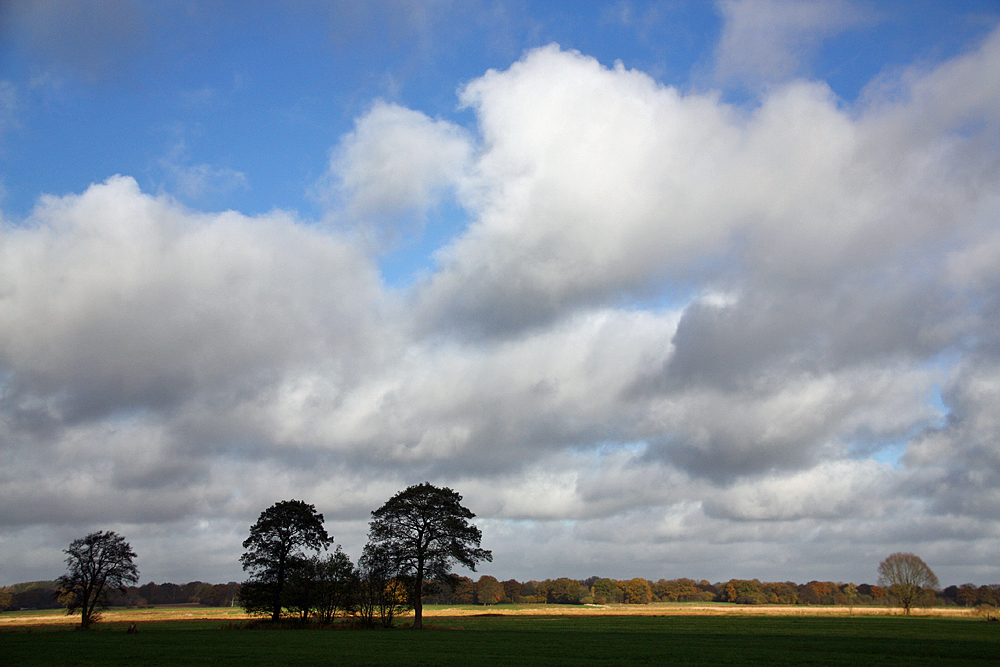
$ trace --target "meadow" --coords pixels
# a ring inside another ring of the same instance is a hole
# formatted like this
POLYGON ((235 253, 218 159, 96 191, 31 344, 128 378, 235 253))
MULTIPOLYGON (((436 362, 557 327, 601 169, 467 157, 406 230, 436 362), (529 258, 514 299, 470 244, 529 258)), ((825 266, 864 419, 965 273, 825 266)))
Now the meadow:
POLYGON ((74 631, 65 616, 49 614, 2 615, 0 653, 11 667, 94 665, 98 664, 251 666, 262 665, 306 667, 313 665, 375 666, 388 665, 547 665, 771 665, 996 665, 1000 659, 1000 626, 967 616, 928 616, 762 613, 760 609, 738 613, 673 605, 651 605, 641 614, 628 614, 614 608, 553 614, 551 608, 440 608, 428 610, 426 630, 270 630, 243 629, 243 616, 234 609, 179 608, 112 612, 95 629, 85 633, 74 631), (133 617, 140 631, 132 636, 125 633, 133 617))

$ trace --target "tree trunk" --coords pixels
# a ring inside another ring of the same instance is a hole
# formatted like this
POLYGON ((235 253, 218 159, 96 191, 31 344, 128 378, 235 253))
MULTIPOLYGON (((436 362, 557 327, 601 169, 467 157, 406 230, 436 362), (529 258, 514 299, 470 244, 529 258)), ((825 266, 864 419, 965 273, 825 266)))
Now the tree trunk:
POLYGON ((283 553, 279 559, 275 596, 273 601, 272 614, 272 621, 276 622, 280 620, 282 605, 282 596, 285 572, 285 559, 283 553))
POLYGON ((82 605, 81 620, 81 630, 88 630, 90 625, 96 604, 96 601, 92 603, 85 599, 82 605))
POLYGON ((414 586, 414 621, 412 627, 415 629, 422 629, 422 600, 423 566, 423 562, 419 560, 414 586))

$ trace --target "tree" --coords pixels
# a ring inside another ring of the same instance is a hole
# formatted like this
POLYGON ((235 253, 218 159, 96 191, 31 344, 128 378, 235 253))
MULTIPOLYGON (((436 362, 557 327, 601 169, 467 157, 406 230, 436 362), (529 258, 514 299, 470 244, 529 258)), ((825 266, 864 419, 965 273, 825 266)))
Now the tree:
POLYGON ((304 625, 308 622, 310 613, 318 604, 318 598, 316 582, 318 557, 314 556, 305 560, 300 565, 289 572, 282 595, 282 606, 289 612, 297 617, 298 622, 304 625))
POLYGON ((5 588, 0 589, 0 612, 14 609, 14 596, 5 588))
POLYGON ((123 591, 127 585, 137 584, 139 571, 134 562, 136 554, 122 536, 112 531, 99 531, 73 541, 65 552, 68 572, 57 579, 57 595, 67 608, 67 615, 81 611, 81 629, 87 630, 91 624, 100 618, 99 611, 109 607, 109 594, 115 590, 123 591))
POLYGON ((204 587, 198 594, 197 599, 199 604, 204 606, 217 607, 230 606, 238 591, 238 584, 231 582, 228 584, 217 584, 204 587))
POLYGON ((365 625, 374 626, 376 614, 384 628, 392 627, 393 619, 409 608, 406 586, 403 581, 398 561, 386 546, 369 543, 365 548, 358 564, 358 614, 365 625))
POLYGON ((309 560, 303 550, 308 549, 314 551, 325 550, 333 540, 323 526, 323 515, 317 512, 314 505, 297 500, 277 502, 261 514, 257 521, 250 529, 250 535, 242 545, 247 550, 241 558, 243 569, 251 573, 250 579, 241 586, 240 595, 241 604, 248 613, 270 613, 273 621, 279 620, 284 602, 283 596, 286 582, 292 572, 304 567, 309 560))
POLYGON ((604 604, 620 602, 623 600, 623 593, 614 580, 606 578, 601 578, 594 581, 592 588, 592 594, 595 602, 599 604, 604 604))
POLYGON ((482 575, 476 584, 476 598, 478 603, 484 605, 492 605, 501 602, 505 597, 503 585, 494 577, 487 575, 482 575))
POLYGON ((931 570, 920 558, 912 553, 892 553, 878 565, 879 579, 879 585, 887 588, 890 595, 896 599, 903 608, 905 614, 909 615, 911 606, 923 595, 925 587, 934 590, 939 586, 938 579, 931 570))
POLYGON ((396 494, 380 508, 372 512, 369 534, 370 544, 384 549, 397 564, 401 573, 411 578, 412 586, 410 593, 414 611, 414 628, 422 628, 422 599, 424 578, 446 578, 453 564, 459 563, 473 571, 479 561, 492 561, 492 552, 480 548, 481 531, 468 521, 476 516, 461 504, 462 497, 450 488, 440 488, 427 483, 412 486, 396 494))
POLYGON ((324 623, 331 623, 339 611, 345 615, 354 609, 358 584, 356 571, 350 559, 338 546, 333 554, 329 554, 325 559, 315 558, 316 579, 314 583, 317 590, 317 612, 324 623))
POLYGON ((545 602, 553 604, 581 604, 583 596, 590 592, 583 587, 579 581, 567 578, 560 578, 555 580, 546 580, 543 584, 546 590, 546 595, 545 602))
POLYGON ((957 587, 955 598, 958 605, 969 607, 975 607, 979 602, 978 588, 973 584, 967 583, 957 587))
POLYGON ((521 595, 522 586, 520 582, 514 579, 509 579, 502 582, 505 597, 507 602, 514 603, 518 602, 521 595))
POLYGON ((641 578, 634 578, 627 582, 624 593, 624 600, 626 604, 649 604, 652 599, 652 591, 648 580, 641 578))
POLYGON ((448 577, 448 584, 451 588, 450 603, 455 604, 474 604, 475 600, 475 583, 471 578, 457 575, 452 575, 448 577))
POLYGON ((859 593, 856 585, 852 583, 848 583, 841 588, 849 609, 849 613, 853 614, 854 608, 858 598, 859 593))

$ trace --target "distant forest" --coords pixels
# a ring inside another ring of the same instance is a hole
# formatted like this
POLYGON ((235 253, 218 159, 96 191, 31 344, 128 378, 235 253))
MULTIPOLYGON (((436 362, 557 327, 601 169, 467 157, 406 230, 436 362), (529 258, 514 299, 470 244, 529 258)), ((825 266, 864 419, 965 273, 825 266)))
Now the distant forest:
MULTIPOLYGON (((876 585, 812 581, 805 584, 734 579, 727 582, 713 583, 683 578, 653 581, 641 578, 622 580, 594 577, 583 580, 565 578, 520 582, 516 580, 499 581, 488 574, 476 580, 462 576, 452 576, 446 581, 433 582, 423 597, 424 604, 496 605, 501 604, 647 604, 655 602, 717 602, 752 605, 766 604, 863 606, 887 605, 887 593, 876 585)), ((150 583, 112 593, 112 607, 139 607, 190 604, 217 607, 238 605, 239 583, 213 584, 195 581, 184 584, 150 583)), ((0 588, 0 610, 49 609, 62 607, 54 594, 56 581, 43 581, 18 584, 0 588)), ((964 584, 949 586, 936 593, 935 600, 938 605, 971 607, 984 606, 1000 607, 1000 584, 982 585, 964 584)))

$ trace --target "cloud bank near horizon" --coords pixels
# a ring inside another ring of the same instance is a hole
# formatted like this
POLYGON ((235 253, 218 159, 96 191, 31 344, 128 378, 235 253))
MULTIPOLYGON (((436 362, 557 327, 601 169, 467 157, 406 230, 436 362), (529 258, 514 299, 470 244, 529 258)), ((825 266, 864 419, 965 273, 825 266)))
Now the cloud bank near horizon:
POLYGON ((844 103, 821 81, 784 76, 785 68, 750 107, 726 102, 718 92, 681 91, 637 70, 611 66, 554 44, 531 50, 506 70, 491 70, 460 87, 457 100, 475 119, 469 128, 392 102, 376 101, 332 150, 328 173, 311 186, 327 209, 322 222, 280 209, 261 215, 193 210, 120 174, 76 194, 43 196, 27 220, 2 220, 0 241, 0 550, 7 578, 52 578, 61 568, 61 547, 88 527, 114 527, 133 541, 145 579, 238 579, 240 544, 256 514, 280 498, 305 498, 326 515, 337 541, 358 554, 370 512, 404 486, 426 480, 457 489, 480 519, 496 573, 521 579, 587 575, 862 579, 890 551, 916 551, 949 583, 996 581, 1000 506, 1000 300, 1000 31, 936 67, 909 67, 874 81, 856 103, 844 103), (435 251, 432 268, 403 288, 384 281, 379 258, 399 235, 433 234, 445 206, 462 211, 460 230, 435 251))

